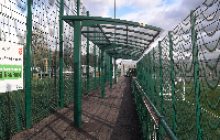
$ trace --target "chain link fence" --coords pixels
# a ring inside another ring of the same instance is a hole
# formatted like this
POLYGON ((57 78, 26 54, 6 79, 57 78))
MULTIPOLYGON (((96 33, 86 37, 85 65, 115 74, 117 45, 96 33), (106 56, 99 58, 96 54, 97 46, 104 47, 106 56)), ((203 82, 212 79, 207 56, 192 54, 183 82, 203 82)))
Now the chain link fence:
MULTIPOLYGON (((153 49, 140 60, 137 65, 137 70, 138 72, 137 77, 139 82, 151 100, 163 116, 174 133, 179 139, 213 139, 217 140, 220 136, 220 132, 219 91, 219 58, 220 24, 219 20, 220 14, 220 1, 216 0, 207 0, 194 10, 180 23, 162 39, 162 41, 158 42, 158 46, 153 49)), ((161 140, 166 138, 166 133, 160 133, 161 140)), ((148 131, 148 137, 152 131, 148 131)))

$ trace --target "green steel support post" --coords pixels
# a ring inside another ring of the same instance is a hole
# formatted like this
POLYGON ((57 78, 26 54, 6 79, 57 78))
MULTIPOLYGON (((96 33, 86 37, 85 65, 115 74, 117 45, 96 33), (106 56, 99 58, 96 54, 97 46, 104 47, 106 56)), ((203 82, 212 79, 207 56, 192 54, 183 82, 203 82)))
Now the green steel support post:
POLYGON ((148 88, 150 92, 149 93, 150 97, 151 95, 151 100, 152 100, 154 104, 155 102, 155 100, 153 90, 153 79, 152 75, 153 77, 152 68, 153 67, 151 57, 152 59, 151 52, 146 56, 148 56, 147 60, 148 62, 145 66, 148 70, 148 74, 147 72, 148 78, 144 81, 148 81, 148 84, 146 84, 150 86, 148 88))
POLYGON ((199 72, 199 62, 198 55, 199 49, 197 43, 197 32, 195 28, 196 24, 196 17, 193 12, 190 13, 191 27, 191 39, 193 51, 193 56, 194 72, 194 89, 196 101, 196 124, 197 136, 197 140, 201 140, 203 139, 202 137, 201 120, 201 113, 200 96, 200 89, 199 72))
POLYGON ((77 16, 81 15, 80 14, 80 0, 77 0, 76 4, 77 8, 77 16))
POLYGON ((105 84, 104 85, 106 86, 106 83, 109 82, 109 73, 108 69, 109 71, 108 66, 108 61, 109 63, 108 59, 109 57, 105 51, 104 54, 105 58, 104 56, 105 59, 104 60, 105 64, 104 62, 105 66, 104 64, 104 74, 105 72, 104 77, 104 82, 105 84))
POLYGON ((116 58, 114 58, 114 84, 118 83, 117 82, 117 71, 116 58))
POLYGON ((152 94, 153 90, 152 92, 153 87, 152 84, 153 86, 152 81, 153 83, 152 78, 153 80, 152 75, 152 70, 151 57, 151 53, 149 53, 146 58, 147 63, 145 63, 144 67, 147 68, 147 71, 143 71, 145 72, 143 73, 147 75, 147 78, 143 81, 147 81, 149 83, 145 85, 148 85, 148 90, 150 91, 149 94, 151 98, 152 101, 154 101, 153 92, 152 94), (149 66, 151 67, 146 67, 149 66))
MULTIPOLYGON (((79 128, 81 127, 81 123, 82 107, 82 101, 81 84, 81 22, 79 21, 75 21, 74 26, 74 123, 77 128, 79 128)), ((79 15, 80 9, 79 10, 80 4, 80 0, 77 0, 77 15, 79 15)))
POLYGON ((48 74, 50 79, 51 77, 51 70, 52 72, 51 63, 52 59, 51 58, 51 49, 49 49, 49 54, 48 67, 48 74))
POLYGON ((27 3, 27 12, 28 10, 27 17, 27 24, 26 28, 27 30, 26 39, 25 56, 24 74, 25 81, 24 82, 25 88, 24 86, 25 96, 25 124, 26 128, 31 128, 32 124, 32 112, 31 108, 32 104, 31 85, 31 52, 32 34, 32 6, 33 2, 32 0, 28 0, 27 3))
POLYGON ((106 56, 105 60, 106 64, 105 62, 106 66, 105 64, 106 68, 105 66, 106 76, 106 81, 109 85, 110 78, 110 74, 109 70, 110 72, 109 61, 109 54, 108 56, 106 52, 106 56))
POLYGON ((161 112, 163 116, 165 111, 164 107, 164 103, 163 88, 163 72, 162 57, 162 52, 161 41, 159 41, 159 66, 160 64, 159 68, 160 82, 160 97, 161 97, 160 101, 161 107, 161 112))
POLYGON ((81 127, 81 100, 82 96, 81 89, 81 28, 81 22, 79 21, 75 21, 74 28, 74 119, 76 127, 81 127))
MULTIPOLYGON (((87 32, 87 42, 86 53, 87 51, 86 56, 86 63, 87 61, 86 67, 86 71, 87 79, 86 82, 87 80, 86 85, 86 90, 87 88, 86 92, 88 95, 90 87, 90 83, 89 68, 89 35, 87 32)), ((87 11, 87 16, 89 16, 89 11, 87 11)), ((89 27, 87 27, 87 31, 89 31, 89 27)))
POLYGON ((106 79, 105 79, 107 83, 109 80, 109 70, 108 68, 109 64, 109 60, 108 62, 109 58, 108 60, 109 55, 108 57, 107 53, 105 53, 105 67, 106 79))
POLYGON ((169 30, 168 34, 169 40, 169 49, 170 65, 170 73, 171 87, 172 85, 171 89, 172 97, 172 102, 173 116, 172 116, 173 118, 172 123, 173 127, 173 131, 176 136, 177 124, 176 109, 176 101, 175 86, 175 73, 174 66, 173 51, 173 47, 172 34, 169 30))
POLYGON ((112 90, 112 82, 113 70, 112 61, 112 57, 110 55, 110 87, 112 90))
POLYGON ((97 58, 96 51, 96 45, 94 45, 94 86, 96 89, 97 86, 97 82, 96 71, 96 67, 97 63, 96 65, 97 58))
POLYGON ((156 87, 155 88, 156 84, 155 86, 156 81, 154 80, 156 80, 155 75, 156 74, 155 69, 155 52, 154 47, 152 51, 154 53, 152 55, 153 59, 150 59, 151 61, 152 66, 153 64, 152 69, 152 75, 151 73, 152 77, 152 92, 154 99, 154 105, 157 106, 157 100, 156 87))
POLYGON ((63 37, 63 20, 61 19, 63 15, 64 11, 64 0, 60 0, 60 4, 59 19, 59 36, 60 40, 59 47, 59 107, 62 108, 64 107, 64 86, 63 71, 64 60, 63 53, 63 42, 64 44, 63 37))
POLYGON ((104 66, 105 68, 104 57, 104 52, 105 51, 101 50, 101 97, 104 98, 105 96, 105 71, 104 66))
MULTIPOLYGON (((161 41, 158 42, 159 47, 158 45, 159 49, 159 69, 160 83, 160 101, 161 115, 164 116, 165 114, 164 101, 163 86, 163 69, 162 58, 163 60, 162 56, 162 52, 161 41)), ((163 129, 160 129, 160 124, 159 126, 159 130, 161 135, 165 134, 164 133, 163 129)))
POLYGON ((99 47, 99 53, 98 62, 98 66, 99 80, 99 87, 101 84, 101 51, 99 47))
MULTIPOLYGON (((114 76, 114 84, 118 83, 117 82, 116 73, 116 58, 114 58, 114 73, 115 71, 114 76)), ((116 19, 116 0, 114 0, 114 19, 116 19)), ((114 31, 114 41, 116 41, 116 36, 115 38, 116 30, 115 28, 114 31)))

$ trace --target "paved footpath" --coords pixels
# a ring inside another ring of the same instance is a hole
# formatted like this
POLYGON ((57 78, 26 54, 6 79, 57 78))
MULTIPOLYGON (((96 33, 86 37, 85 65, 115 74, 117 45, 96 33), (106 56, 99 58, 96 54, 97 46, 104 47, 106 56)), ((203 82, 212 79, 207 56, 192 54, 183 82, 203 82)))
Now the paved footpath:
POLYGON ((118 83, 113 86, 112 90, 106 87, 106 98, 100 98, 100 93, 97 91, 99 90, 91 92, 89 96, 83 97, 83 114, 82 118, 83 124, 81 129, 73 128, 73 106, 71 105, 61 110, 57 111, 53 114, 33 126, 33 128, 26 130, 15 135, 12 139, 15 140, 91 140, 137 140, 141 139, 139 130, 138 119, 135 108, 134 102, 132 98, 131 91, 130 82, 131 82, 129 78, 121 77, 118 83))

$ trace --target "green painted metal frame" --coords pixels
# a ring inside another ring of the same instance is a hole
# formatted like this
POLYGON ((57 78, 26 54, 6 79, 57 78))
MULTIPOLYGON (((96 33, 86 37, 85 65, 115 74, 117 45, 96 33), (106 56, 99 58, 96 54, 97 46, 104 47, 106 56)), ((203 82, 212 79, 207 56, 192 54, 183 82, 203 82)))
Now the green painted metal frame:
POLYGON ((194 87, 196 102, 196 130, 197 140, 201 140, 203 139, 202 135, 201 122, 201 103, 200 99, 201 97, 200 92, 200 88, 199 71, 200 73, 199 66, 199 60, 198 55, 199 57, 199 51, 197 43, 197 32, 195 26, 196 28, 196 16, 194 12, 195 11, 191 11, 190 15, 191 33, 191 39, 193 51, 192 53, 193 55, 194 60, 193 58, 194 70, 193 69, 194 77, 194 87))
POLYGON ((162 71, 163 67, 163 62, 162 55, 163 57, 162 52, 161 42, 160 40, 158 44, 159 50, 159 69, 160 83, 160 93, 161 95, 160 96, 161 112, 163 116, 165 113, 164 102, 164 98, 163 83, 163 69, 162 71))
POLYGON ((81 127, 82 120, 81 116, 82 112, 82 103, 81 80, 81 36, 79 35, 81 31, 80 28, 81 25, 80 21, 76 21, 75 25, 74 26, 74 122, 76 127, 81 127))
POLYGON ((118 83, 117 82, 117 69, 116 58, 114 58, 114 84, 118 83))
POLYGON ((99 86, 101 86, 101 49, 99 49, 99 55, 98 66, 99 80, 99 86))
POLYGON ((110 77, 109 76, 110 83, 110 88, 112 88, 113 82, 112 78, 113 74, 113 67, 112 60, 112 56, 108 56, 111 58, 109 58, 110 68, 110 75, 109 73, 110 77))
POLYGON ((126 25, 136 27, 140 27, 146 29, 148 29, 156 31, 161 31, 161 28, 155 27, 156 26, 147 25, 141 26, 143 25, 137 22, 128 21, 124 20, 108 18, 98 17, 94 17, 78 16, 64 16, 63 15, 62 20, 64 20, 69 23, 68 21, 70 21, 70 23, 74 23, 71 21, 83 21, 82 26, 92 26, 92 25, 94 26, 98 24, 103 24, 120 25, 126 25))
MULTIPOLYGON (((86 49, 86 78, 87 76, 86 85, 86 93, 88 94, 90 89, 89 85, 90 87, 90 79, 89 70, 90 72, 89 63, 89 38, 87 35, 87 39, 86 46, 87 44, 86 49)), ((87 11, 87 16, 89 16, 89 11, 87 11)), ((89 29, 87 26, 87 31, 89 31, 89 29)))
POLYGON ((169 44, 169 50, 170 66, 170 75, 171 85, 172 101, 172 107, 173 111, 172 120, 172 126, 173 124, 172 128, 175 134, 176 134, 177 124, 176 106, 176 98, 175 87, 176 89, 175 84, 175 74, 174 65, 173 50, 173 46, 172 33, 170 32, 168 32, 169 44))
MULTIPOLYGON (((89 41, 93 42, 94 44, 98 46, 101 51, 99 65, 99 74, 101 89, 101 97, 105 97, 105 85, 107 81, 110 82, 110 87, 112 87, 112 68, 113 70, 112 61, 112 57, 115 59, 119 58, 130 59, 138 59, 144 52, 144 50, 148 48, 150 44, 156 36, 160 33, 161 29, 153 26, 147 25, 143 26, 140 23, 116 19, 97 17, 90 17, 88 11, 86 16, 80 16, 80 0, 77 0, 77 16, 63 16, 64 9, 63 5, 64 1, 61 0, 60 15, 60 69, 60 86, 59 90, 60 100, 60 105, 62 108, 63 94, 63 90, 62 83, 63 79, 63 74, 62 70, 63 66, 63 34, 63 21, 74 27, 74 80, 74 123, 76 127, 80 128, 82 123, 82 117, 81 119, 82 111, 82 107, 81 70, 81 37, 82 33, 87 39, 87 48, 86 46, 87 54, 87 87, 87 94, 89 91, 89 41), (109 38, 110 33, 105 33, 103 24, 109 24, 114 25, 114 39, 112 42, 110 36, 109 38), (138 41, 142 38, 138 38, 133 35, 129 35, 128 32, 138 33, 141 35, 145 35, 149 37, 149 41, 148 39, 141 40, 144 42, 138 41), (122 25, 126 26, 126 36, 115 32, 118 29, 125 30, 116 26, 118 25, 122 25), (141 31, 137 31, 129 29, 128 26, 135 27, 149 31, 153 31, 156 33, 153 34, 141 31), (117 45, 122 47, 109 51, 105 51, 104 47, 110 47, 115 48, 117 45), (116 37, 116 35, 125 36, 126 40, 120 37, 116 37), (90 26, 96 29, 94 30, 90 30, 90 26), (82 29, 86 26, 86 31, 82 29), (119 53, 117 53, 119 48, 119 53), (103 45, 100 44, 103 43, 103 45)), ((94 45, 94 58, 96 62, 96 48, 94 45)), ((116 65, 115 67, 115 78, 116 76, 116 65)), ((96 75, 96 69, 95 71, 95 77, 96 75)))
MULTIPOLYGON (((95 28, 98 30, 83 30, 82 33, 91 41, 95 44, 102 49, 107 47, 108 48, 115 48, 113 47, 117 45, 113 45, 113 44, 117 43, 118 46, 121 46, 122 53, 125 53, 124 52, 123 48, 127 48, 128 46, 134 48, 140 49, 139 53, 135 53, 129 56, 129 58, 129 59, 133 59, 133 57, 136 61, 144 52, 154 40, 153 39, 157 36, 158 36, 161 30, 160 28, 148 25, 142 26, 143 25, 137 22, 133 22, 124 20, 107 18, 99 17, 77 16, 64 16, 63 15, 62 20, 64 20, 68 23, 73 26, 74 25, 74 21, 81 21, 82 23, 82 30, 84 26, 88 28, 89 27, 95 28), (135 37, 135 35, 130 35, 128 34, 129 32, 136 33, 147 36, 148 38, 149 39, 145 39, 140 37, 135 37), (128 26, 134 27, 146 30, 146 32, 142 31, 137 31, 133 29, 129 29, 128 26), (104 28, 114 29, 115 31, 114 33, 106 32, 108 33, 105 32, 104 28), (126 31, 126 34, 118 33, 117 34, 116 30, 126 31), (121 25, 126 26, 126 29, 119 27, 117 27, 117 25, 121 25), (118 35, 126 37, 127 38, 116 37, 116 35, 118 35), (114 25, 113 27, 105 26, 109 24, 114 25), (99 34, 99 36, 94 36, 94 32, 99 34), (148 33, 149 31, 153 31, 153 33, 148 33), (115 36, 112 39, 111 36, 115 36), (142 41, 138 41, 141 40, 142 38, 142 41)), ((123 55, 120 57, 118 55, 117 58, 121 58, 127 59, 128 57, 126 57, 127 53, 130 53, 134 51, 132 50, 123 55)), ((117 56, 112 55, 114 53, 110 53, 106 52, 114 57, 114 58, 117 56)))
POLYGON ((31 128, 32 124, 32 111, 31 106, 32 108, 31 84, 31 78, 32 80, 31 71, 31 53, 32 35, 32 6, 33 2, 32 0, 28 0, 27 3, 27 21, 26 30, 27 28, 26 40, 25 55, 24 75, 24 81, 25 101, 25 124, 26 128, 31 128))
POLYGON ((64 26, 63 20, 61 20, 62 17, 64 13, 64 0, 60 0, 60 4, 59 19, 59 36, 60 40, 59 47, 59 102, 58 100, 59 104, 59 107, 62 108, 64 107, 64 85, 63 70, 64 63, 63 48, 64 42, 63 38, 64 26))
MULTIPOLYGON (((126 31, 130 32, 135 33, 146 36, 146 37, 150 37, 151 39, 155 38, 158 34, 155 35, 155 36, 152 34, 145 32, 131 29, 127 29, 120 27, 112 26, 108 26, 102 25, 102 27, 109 29, 115 29, 117 32, 117 30, 126 31)), ((115 33, 111 33, 113 34, 117 34, 116 31, 115 33)), ((161 30, 162 29, 158 28, 159 29, 161 30)), ((142 27, 141 25, 140 27, 142 27)), ((160 30, 156 30, 158 31, 160 30)), ((149 39, 148 41, 150 41, 149 39)))
POLYGON ((97 43, 95 44, 100 45, 98 46, 104 50, 108 51, 109 50, 117 50, 123 48, 124 49, 128 48, 135 49, 140 51, 144 51, 143 47, 142 49, 141 47, 143 46, 138 47, 140 46, 138 44, 136 47, 126 44, 119 44, 113 43, 106 46, 106 44, 102 43, 97 43))
POLYGON ((101 50, 101 62, 100 60, 101 64, 100 63, 101 67, 101 77, 100 75, 101 79, 101 97, 104 98, 105 96, 105 61, 104 56, 105 58, 104 52, 105 51, 101 50))
MULTIPOLYGON (((74 26, 74 56, 73 54, 74 60, 74 86, 73 84, 74 88, 74 125, 78 128, 80 128, 82 124, 82 96, 81 75, 81 21, 75 21, 74 26)), ((80 0, 77 0, 77 16, 79 16, 80 12, 80 0)))
MULTIPOLYGON (((129 38, 137 39, 143 41, 148 41, 146 42, 151 41, 150 39, 146 39, 144 38, 131 35, 128 35, 129 38)), ((127 36, 127 35, 119 33, 105 32, 104 31, 105 36, 106 34, 108 38, 108 36, 116 35, 123 36, 127 36)), ((101 33, 103 32, 95 31, 82 31, 83 35, 85 33, 101 33)), ((137 31, 133 30, 129 30, 130 32, 134 32, 139 33, 137 31)), ((103 26, 101 27, 106 27, 104 26, 103 26)), ((122 30, 124 29, 122 28, 121 28, 122 30)), ((140 34, 142 33, 140 32, 139 32, 140 34)), ((146 35, 146 34, 144 34, 142 35, 146 35)), ((148 35, 150 34, 147 34, 147 36, 148 35)))
MULTIPOLYGON (((149 97, 147 93, 145 93, 143 87, 141 87, 140 83, 135 79, 133 79, 133 92, 134 92, 134 87, 136 88, 139 93, 135 93, 133 94, 139 94, 141 98, 141 99, 143 103, 145 99, 149 104, 147 105, 150 106, 151 109, 159 119, 159 124, 155 124, 160 126, 157 126, 158 127, 162 126, 168 135, 167 136, 172 140, 176 140, 178 139, 175 134, 166 122, 165 118, 162 115, 158 110, 155 105, 152 101, 150 97, 149 97)), ((139 110, 146 110, 146 104, 144 104, 142 108, 139 110)), ((148 123, 149 120, 145 120, 144 123, 148 123)), ((140 105, 142 103, 138 102, 138 104, 136 101, 136 104, 140 105)), ((148 130, 145 131, 148 132, 148 130)), ((145 114, 144 112, 143 114, 145 114)), ((143 119, 142 117, 141 119, 143 119)))
MULTIPOLYGON (((97 86, 97 73, 96 75, 97 71, 96 72, 97 68, 97 57, 96 48, 97 50, 96 44, 94 44, 93 49, 93 53, 94 59, 93 57, 94 61, 94 88, 98 87, 97 86)), ((95 37, 96 35, 97 37, 97 33, 93 33, 95 37)), ((98 63, 98 65, 99 65, 99 64, 98 63)))

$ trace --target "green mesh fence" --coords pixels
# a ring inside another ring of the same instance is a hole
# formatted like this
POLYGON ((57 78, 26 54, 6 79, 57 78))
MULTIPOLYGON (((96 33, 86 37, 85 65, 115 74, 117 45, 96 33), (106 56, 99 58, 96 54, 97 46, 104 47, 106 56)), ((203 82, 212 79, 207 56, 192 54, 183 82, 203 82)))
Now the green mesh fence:
MULTIPOLYGON (((45 0, 33 0, 32 13, 32 27, 31 62, 31 66, 32 80, 31 84, 32 90, 32 105, 31 109, 32 115, 32 122, 35 123, 42 119, 50 114, 52 110, 58 108, 59 69, 59 7, 60 9, 59 1, 55 0, 43 1, 45 0)), ((8 0, 4 1, 0 1, 0 42, 11 42, 12 44, 18 44, 25 47, 26 31, 26 25, 27 5, 26 0, 8 0)), ((24 90, 21 90, 0 94, 0 140, 10 139, 13 134, 25 128, 25 115, 24 103, 25 101, 24 90)), ((68 73, 64 71, 65 97, 65 104, 69 104, 73 100, 72 95, 73 97, 73 77, 69 78, 73 72, 71 68, 73 47, 73 28, 66 24, 64 24, 64 55, 64 70, 68 70, 71 72, 68 73)), ((65 1, 64 12, 66 14, 75 14, 75 5, 74 1, 69 1, 65 1)), ((24 60, 24 65, 26 64, 26 60, 24 60)))
MULTIPOLYGON (((162 41, 158 42, 158 46, 153 49, 140 60, 137 65, 137 78, 144 90, 156 107, 164 117, 166 121, 178 139, 213 139, 217 140, 220 136, 220 130, 219 93, 219 54, 220 28, 219 24, 220 8, 220 1, 216 0, 205 1, 205 2, 194 10, 194 11, 171 31, 164 37, 162 41)), ((160 133, 160 139, 166 139, 166 133, 160 133)), ((145 131, 149 132, 146 137, 149 136, 152 131, 145 131)), ((150 123, 145 120, 144 123, 150 123)))
MULTIPOLYGON (((31 21, 29 20, 27 25, 28 11, 28 1, 31 5, 32 28, 31 57, 23 60, 24 68, 25 70, 28 61, 31 61, 31 87, 30 91, 26 91, 26 93, 31 93, 31 99, 25 98, 25 89, 0 94, 0 139, 3 140, 10 139, 12 135, 36 123, 51 114, 55 109, 59 109, 72 103, 73 103, 74 87, 74 80, 73 76, 74 72, 73 68, 74 36, 74 28, 65 22, 60 20, 61 8, 60 0, 35 0, 31 1, 23 0, 5 0, 0 2, 0 43, 8 43, 22 45, 25 52, 27 27, 30 26, 31 21), (25 114, 25 103, 31 103, 31 108, 29 113, 31 116, 25 114), (31 121, 27 123, 26 119, 31 119, 31 121), (63 35, 61 33, 63 28, 63 35)), ((82 68, 83 70, 84 65, 86 69, 82 71, 82 92, 85 94, 96 89, 101 85, 100 81, 101 77, 110 81, 110 76, 107 78, 106 74, 110 75, 110 61, 107 55, 104 57, 105 63, 101 62, 100 52, 101 52, 97 46, 86 40, 86 38, 82 36, 82 55, 81 53, 82 68), (101 63, 105 64, 101 70, 101 63), (86 47, 86 46, 88 46, 88 51, 86 47)), ((64 0, 63 15, 76 15, 76 1, 68 0, 64 0)), ((81 3, 80 7, 81 11, 80 15, 86 15, 85 8, 81 3)), ((23 74, 24 81, 28 76, 23 74)))

